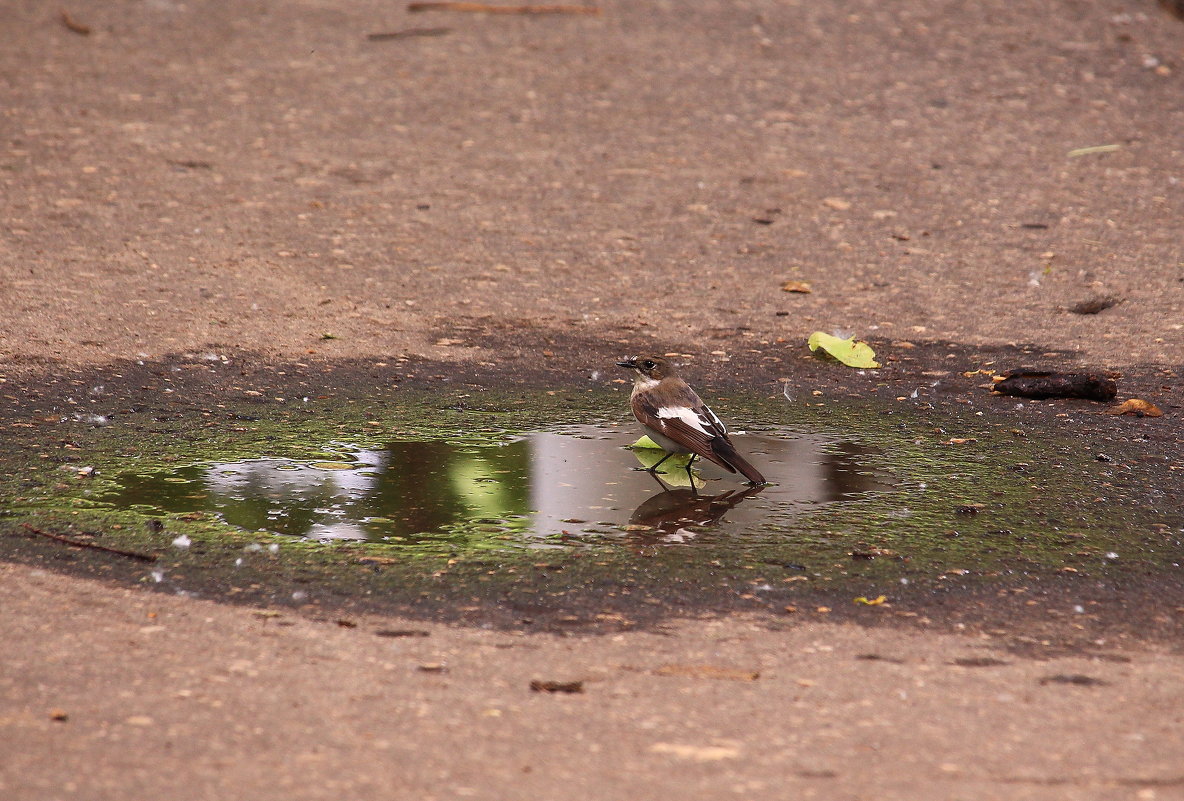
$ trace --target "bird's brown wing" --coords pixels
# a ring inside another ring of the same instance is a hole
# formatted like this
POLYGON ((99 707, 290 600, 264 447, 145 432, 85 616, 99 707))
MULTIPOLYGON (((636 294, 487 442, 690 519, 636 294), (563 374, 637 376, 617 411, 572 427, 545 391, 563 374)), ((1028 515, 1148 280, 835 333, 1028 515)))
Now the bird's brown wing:
POLYGON ((646 393, 639 393, 633 396, 632 405, 635 416, 644 425, 662 434, 688 450, 716 464, 733 473, 739 472, 753 484, 763 484, 767 481, 759 471, 737 453, 722 423, 714 413, 688 388, 688 399, 693 403, 686 406, 693 414, 698 425, 693 425, 685 419, 675 416, 659 416, 659 408, 646 393))
POLYGON ((752 483, 762 485, 766 483, 764 476, 754 467, 738 454, 729 437, 725 426, 709 407, 695 396, 696 403, 693 408, 699 422, 712 437, 709 442, 716 458, 711 460, 718 464, 722 463, 731 472, 739 472, 752 483))
POLYGON ((716 464, 731 472, 736 472, 736 469, 717 453, 714 443, 720 439, 727 443, 727 433, 720 434, 705 416, 696 410, 701 422, 706 422, 702 430, 695 428, 679 417, 658 417, 658 408, 645 394, 639 393, 632 398, 632 407, 635 417, 645 426, 662 434, 691 452, 716 464))
POLYGON ((738 471, 754 484, 761 485, 767 483, 763 475, 736 451, 729 438, 725 436, 713 439, 711 445, 717 457, 724 462, 729 470, 733 472, 738 471))

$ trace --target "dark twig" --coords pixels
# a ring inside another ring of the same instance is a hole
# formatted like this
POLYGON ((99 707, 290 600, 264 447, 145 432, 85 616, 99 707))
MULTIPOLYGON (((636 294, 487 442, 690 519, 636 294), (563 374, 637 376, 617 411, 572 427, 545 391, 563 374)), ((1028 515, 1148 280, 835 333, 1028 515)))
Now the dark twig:
POLYGON ((91 34, 91 28, 84 24, 80 23, 73 19, 67 11, 63 10, 60 13, 60 20, 65 27, 72 32, 84 36, 91 34))
POLYGON ((594 6, 558 5, 530 5, 508 6, 497 5, 481 2, 460 2, 445 0, 437 2, 412 2, 407 5, 408 12, 421 12, 431 10, 442 10, 475 13, 537 15, 556 14, 587 15, 595 16, 600 14, 601 10, 594 6))
POLYGON ((420 37, 433 37, 444 36, 451 32, 451 29, 446 27, 438 27, 436 28, 411 28, 398 31, 381 33, 374 33, 368 34, 367 39, 370 41, 384 41, 420 37))
POLYGON ((99 544, 76 540, 37 528, 28 524, 22 523, 22 527, 33 533, 74 547, 91 549, 113 554, 150 562, 156 561, 158 557, 153 554, 147 554, 104 546, 99 544))
POLYGON ((535 692, 564 693, 584 693, 583 681, 576 681, 566 682, 539 680, 532 680, 529 685, 531 690, 535 692))

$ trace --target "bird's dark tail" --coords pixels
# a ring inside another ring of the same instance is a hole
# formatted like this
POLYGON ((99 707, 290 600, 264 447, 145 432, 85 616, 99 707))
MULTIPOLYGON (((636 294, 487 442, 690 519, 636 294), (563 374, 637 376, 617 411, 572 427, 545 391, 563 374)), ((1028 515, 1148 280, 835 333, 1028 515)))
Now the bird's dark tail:
POLYGON ((712 449, 719 458, 720 463, 732 472, 739 472, 754 485, 760 485, 768 483, 763 475, 743 458, 727 440, 717 439, 712 443, 712 449))

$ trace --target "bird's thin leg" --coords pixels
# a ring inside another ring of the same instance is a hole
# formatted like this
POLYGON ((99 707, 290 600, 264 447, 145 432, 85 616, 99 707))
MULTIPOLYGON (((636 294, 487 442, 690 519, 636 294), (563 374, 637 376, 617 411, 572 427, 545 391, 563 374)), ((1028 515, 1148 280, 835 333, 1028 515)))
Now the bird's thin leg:
POLYGON ((666 455, 651 467, 646 470, 652 474, 657 474, 659 466, 673 455, 673 453, 666 453, 666 455))
POLYGON ((656 481, 664 492, 670 490, 670 487, 665 484, 657 475, 648 471, 645 471, 656 481))
POLYGON ((692 454, 685 468, 687 473, 691 488, 693 493, 697 495, 697 487, 696 487, 692 470, 693 463, 698 456, 698 454, 692 454))

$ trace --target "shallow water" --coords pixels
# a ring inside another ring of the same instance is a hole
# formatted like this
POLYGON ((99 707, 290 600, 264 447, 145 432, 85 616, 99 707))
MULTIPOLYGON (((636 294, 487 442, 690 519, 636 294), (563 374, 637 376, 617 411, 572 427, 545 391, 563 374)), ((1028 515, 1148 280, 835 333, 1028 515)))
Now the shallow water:
POLYGON ((393 441, 374 449, 331 444, 321 460, 258 459, 190 466, 168 472, 119 475, 116 489, 99 499, 110 505, 150 513, 213 512, 224 522, 237 527, 322 540, 346 539, 398 543, 485 538, 556 547, 590 538, 648 531, 674 542, 692 538, 705 529, 754 537, 775 536, 777 522, 829 504, 855 501, 867 493, 890 490, 896 482, 882 469, 872 468, 876 456, 868 447, 826 436, 782 429, 733 436, 738 449, 763 471, 772 485, 756 488, 713 465, 696 462, 693 488, 685 470, 668 460, 658 477, 639 469, 657 458, 652 452, 626 450, 638 437, 634 428, 604 425, 564 427, 490 440, 393 441))
POLYGON ((495 397, 462 393, 306 404, 228 409, 174 417, 159 411, 130 413, 100 427, 80 422, 27 444, 0 474, 12 502, 0 519, 0 550, 45 566, 66 563, 103 577, 122 568, 131 579, 174 591, 221 593, 241 599, 371 598, 419 609, 494 609, 529 617, 580 595, 599 613, 618 603, 628 617, 666 599, 678 609, 738 599, 780 610, 810 588, 867 600, 982 581, 1161 575, 1174 583, 1179 570, 1179 512, 1162 507, 1153 465, 1116 450, 1097 460, 1098 449, 1015 421, 958 409, 948 415, 909 406, 814 402, 799 408, 770 398, 728 398, 716 408, 751 429, 734 435, 737 446, 774 484, 757 489, 707 463, 693 491, 679 466, 656 478, 638 469, 662 454, 626 449, 641 432, 620 413, 621 397, 571 394, 495 397), (137 554, 161 564, 146 570, 137 554), (621 420, 588 427, 586 420, 621 420))

